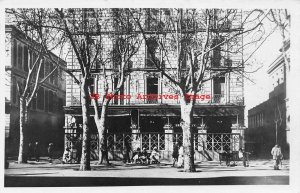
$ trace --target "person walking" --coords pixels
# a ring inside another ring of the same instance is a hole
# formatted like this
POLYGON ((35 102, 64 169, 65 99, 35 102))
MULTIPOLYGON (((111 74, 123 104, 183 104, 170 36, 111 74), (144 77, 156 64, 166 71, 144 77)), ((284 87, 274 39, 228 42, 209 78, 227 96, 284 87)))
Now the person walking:
POLYGON ((40 151, 39 142, 35 142, 34 151, 34 155, 36 163, 37 162, 39 162, 40 158, 39 160, 40 155, 40 151))
POLYGON ((176 142, 173 147, 173 154, 172 152, 173 163, 172 167, 175 167, 175 163, 178 162, 179 152, 178 153, 179 149, 179 144, 180 143, 176 142))
POLYGON ((272 148, 271 153, 273 157, 274 163, 274 170, 279 170, 279 165, 281 161, 281 160, 283 157, 280 146, 277 144, 272 148))

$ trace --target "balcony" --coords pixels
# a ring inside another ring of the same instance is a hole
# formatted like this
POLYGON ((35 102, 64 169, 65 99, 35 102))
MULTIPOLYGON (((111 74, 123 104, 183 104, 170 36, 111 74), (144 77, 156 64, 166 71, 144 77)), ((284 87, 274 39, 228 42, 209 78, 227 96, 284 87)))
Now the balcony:
MULTIPOLYGON (((118 106, 139 105, 159 105, 163 104, 174 105, 179 105, 180 103, 180 97, 175 95, 171 95, 168 97, 165 95, 154 97, 156 96, 152 95, 151 98, 146 98, 142 97, 132 96, 127 95, 127 97, 119 97, 118 101, 116 102, 115 103, 115 99, 112 99, 110 103, 111 106, 118 106)), ((214 94, 213 96, 209 95, 202 95, 200 94, 196 96, 196 100, 195 104, 198 105, 236 105, 240 106, 244 105, 243 95, 233 96, 227 97, 227 96, 220 94, 214 94)), ((71 102, 70 106, 80 106, 80 98, 79 98, 72 96, 71 98, 71 102)), ((102 100, 103 99, 99 99, 99 104, 101 104, 102 100)))

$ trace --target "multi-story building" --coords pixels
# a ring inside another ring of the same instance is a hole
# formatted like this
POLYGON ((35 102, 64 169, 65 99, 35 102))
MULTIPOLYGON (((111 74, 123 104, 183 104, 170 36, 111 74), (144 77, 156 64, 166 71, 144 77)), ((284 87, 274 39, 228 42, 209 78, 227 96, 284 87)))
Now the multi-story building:
MULTIPOLYGON (((5 32, 6 37, 5 42, 5 46, 6 50, 5 54, 6 58, 5 63, 5 117, 6 121, 5 126, 6 148, 8 155, 14 155, 18 152, 19 136, 19 94, 17 86, 17 83, 24 84, 28 73, 28 64, 31 64, 37 56, 33 48, 37 43, 26 36, 26 34, 22 32, 12 25, 5 25, 5 32)), ((28 112, 29 116, 28 125, 25 132, 26 134, 26 143, 39 141, 42 147, 47 147, 49 142, 53 142, 56 148, 61 148, 63 151, 63 130, 64 118, 63 107, 65 104, 66 96, 65 92, 66 88, 65 83, 65 75, 60 67, 40 86, 36 95, 32 101, 28 112)), ((42 78, 52 71, 55 66, 46 56, 45 63, 41 66, 40 78, 42 78)), ((54 60, 58 60, 61 65, 66 66, 66 62, 60 59, 52 53, 54 60)), ((46 149, 42 150, 46 153, 46 149)))
MULTIPOLYGON (((132 71, 126 78, 125 84, 120 90, 119 95, 123 95, 124 99, 115 98, 110 102, 108 110, 108 145, 110 158, 115 159, 121 158, 126 139, 130 141, 133 149, 139 148, 145 148, 150 151, 156 145, 161 153, 163 158, 171 158, 173 143, 182 140, 182 130, 180 124, 180 103, 176 91, 165 76, 157 70, 149 58, 150 55, 144 42, 143 42, 138 51, 131 59, 132 65, 132 71), (144 98, 143 95, 166 95, 154 99, 144 98)), ((204 83, 201 91, 195 105, 194 111, 195 153, 196 159, 218 159, 218 152, 222 151, 225 146, 229 146, 232 151, 237 151, 239 147, 243 147, 244 114, 243 71, 228 73, 224 76, 213 79, 204 83)), ((82 121, 81 108, 80 88, 71 77, 67 75, 67 91, 65 113, 65 145, 69 146, 76 141, 82 132, 81 125, 82 121)), ((217 49, 213 52, 212 56, 210 73, 221 71, 225 69, 229 66, 236 67, 242 65, 242 53, 232 53, 228 52, 225 58, 216 57, 222 55, 221 51, 217 49)), ((92 71, 93 90, 102 97, 104 85, 104 81, 99 78, 100 71, 96 66, 92 71)), ((107 71, 110 93, 116 85, 117 79, 114 75, 114 70, 117 66, 116 60, 107 64, 107 71)), ((70 47, 67 63, 68 67, 79 79, 80 75, 79 65, 70 47)), ((97 130, 92 117, 91 122, 92 138, 91 136, 92 157, 96 158, 98 153, 98 145, 97 130)), ((241 12, 237 11, 235 20, 226 22, 229 24, 218 33, 233 33, 232 29, 239 30, 243 29, 237 29, 241 21, 241 12)), ((103 33, 102 37, 104 48, 113 50, 114 46, 114 36, 103 33)), ((147 8, 144 15, 147 19, 147 14, 163 15, 163 11, 159 9, 148 10, 147 8)), ((155 29, 150 20, 145 19, 145 26, 152 26, 148 29, 155 29)), ((113 18, 112 10, 106 9, 105 14, 113 18)), ((170 71, 174 70, 167 65, 164 67, 170 71)), ((90 109, 91 117, 94 113, 91 105, 90 109)), ((176 62, 176 58, 170 58, 172 62, 176 62)), ((160 50, 156 50, 157 58, 160 50)), ((242 42, 240 36, 237 42, 242 42)))
MULTIPOLYGON (((286 159, 289 155, 289 123, 290 119, 287 113, 287 87, 287 74, 289 70, 286 64, 282 53, 270 64, 267 72, 271 81, 272 86, 273 90, 269 94, 269 99, 253 108, 248 111, 248 128, 245 133, 246 141, 246 145, 248 149, 252 149, 250 150, 259 157, 263 157, 266 158, 271 157, 270 151, 276 142, 282 147, 286 159)), ((284 48, 287 53, 287 57, 289 61, 289 52, 290 42, 286 40, 284 48)))

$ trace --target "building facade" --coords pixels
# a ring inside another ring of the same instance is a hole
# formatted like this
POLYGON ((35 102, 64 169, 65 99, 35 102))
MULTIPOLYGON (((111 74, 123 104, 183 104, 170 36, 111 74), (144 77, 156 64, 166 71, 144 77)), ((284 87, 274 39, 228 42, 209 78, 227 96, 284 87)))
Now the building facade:
MULTIPOLYGON (((180 124, 180 99, 175 88, 166 77, 156 69, 149 58, 150 55, 144 42, 142 42, 139 50, 131 59, 132 65, 132 69, 119 93, 124 98, 113 98, 109 105, 107 126, 108 128, 108 141, 109 155, 111 159, 121 159, 126 141, 130 142, 132 149, 141 148, 145 148, 150 152, 155 145, 161 153, 163 159, 171 159, 174 143, 182 140, 182 130, 180 124), (146 96, 156 96, 151 98, 146 96)), ((243 147, 244 113, 243 72, 238 73, 228 73, 224 76, 213 79, 204 83, 201 91, 197 96, 193 117, 195 156, 196 160, 211 160, 218 159, 218 152, 222 152, 226 145, 233 151, 238 151, 239 147, 243 147)), ((75 144, 82 132, 81 126, 82 122, 80 88, 69 75, 67 76, 65 118, 65 146, 71 146, 75 144)), ((227 53, 226 58, 216 58, 217 55, 222 55, 221 51, 215 51, 211 61, 213 64, 211 70, 208 74, 218 72, 229 66, 233 67, 242 65, 242 53, 227 53)), ((93 118, 93 108, 90 106, 92 136, 91 137, 92 158, 96 159, 98 155, 98 143, 97 130, 93 118)), ((99 70, 96 65, 92 72, 93 91, 102 97, 104 86, 104 82, 99 76, 99 70)), ((68 68, 72 70, 77 78, 81 76, 78 63, 71 47, 68 52, 67 63, 68 68)), ((114 68, 117 67, 114 60, 106 65, 110 93, 115 86, 118 80, 114 75, 114 68)), ((114 46, 114 36, 102 34, 102 38, 104 47, 109 50, 113 50, 114 46)), ((232 33, 231 29, 235 28, 241 21, 241 12, 240 15, 233 21, 228 22, 228 26, 220 33, 232 33)), ((145 9, 145 16, 147 19, 147 14, 155 14, 161 17, 164 13, 159 9, 145 9)), ((104 13, 109 17, 113 17, 113 11, 107 8, 104 13)), ((149 20, 145 19, 145 25, 152 25, 149 20)), ((176 62, 176 57, 170 57, 173 63, 176 62)), ((158 48, 155 53, 158 58, 160 50, 158 48)), ((169 71, 174 70, 166 64, 169 71)), ((102 57, 107 57, 104 53, 102 57)), ((240 38, 238 42, 242 42, 240 38)))
MULTIPOLYGON (((269 68, 267 72, 271 82, 273 90, 269 94, 269 99, 253 108, 248 111, 248 127, 245 134, 246 135, 247 147, 249 149, 255 154, 259 157, 266 158, 270 158, 271 156, 270 151, 276 142, 282 147, 285 158, 289 158, 289 127, 290 117, 288 113, 288 109, 287 82, 287 75, 289 72, 288 66, 285 61, 282 53, 269 65, 269 68)), ((290 45, 289 41, 286 40, 284 48, 286 50, 288 61, 289 59, 289 49, 290 45)))
MULTIPOLYGON (((33 45, 37 43, 30 39, 22 32, 12 25, 5 25, 5 46, 6 50, 5 55, 5 122, 5 128, 6 150, 9 155, 15 155, 18 153, 19 141, 19 102, 19 94, 17 86, 17 83, 24 84, 28 73, 28 65, 32 65, 34 58, 37 58, 37 53, 34 52, 33 45)), ((25 143, 34 142, 39 141, 42 149, 42 154, 46 154, 46 148, 50 142, 55 143, 55 148, 63 150, 63 139, 64 129, 63 131, 64 119, 63 107, 65 104, 66 96, 65 92, 66 88, 65 83, 65 75, 61 68, 58 68, 40 87, 32 101, 28 112, 29 118, 28 126, 25 132, 27 137, 25 143)), ((42 64, 40 74, 40 78, 42 78, 52 71, 55 66, 46 57, 45 61, 47 64, 42 64)), ((66 63, 53 54, 54 59, 58 59, 60 64, 66 66, 66 63)))

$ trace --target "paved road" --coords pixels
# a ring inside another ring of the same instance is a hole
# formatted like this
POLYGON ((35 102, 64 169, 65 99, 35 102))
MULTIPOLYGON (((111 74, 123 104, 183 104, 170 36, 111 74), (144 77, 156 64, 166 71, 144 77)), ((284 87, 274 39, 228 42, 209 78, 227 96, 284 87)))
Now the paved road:
POLYGON ((39 163, 31 162, 28 164, 22 164, 10 163, 10 168, 5 170, 5 187, 17 187, 54 186, 58 187, 67 186, 107 186, 150 185, 214 185, 253 184, 264 185, 273 184, 289 185, 289 167, 288 162, 284 162, 281 170, 272 170, 272 161, 268 160, 263 161, 254 161, 250 163, 250 167, 245 168, 239 163, 234 167, 221 166, 216 162, 197 163, 197 171, 193 173, 185 173, 179 168, 174 168, 168 163, 164 163, 157 165, 149 165, 145 166, 132 164, 124 164, 120 162, 112 162, 111 166, 101 165, 96 165, 92 164, 92 171, 78 171, 79 165, 75 164, 50 164, 44 161, 39 163))

